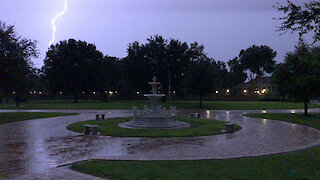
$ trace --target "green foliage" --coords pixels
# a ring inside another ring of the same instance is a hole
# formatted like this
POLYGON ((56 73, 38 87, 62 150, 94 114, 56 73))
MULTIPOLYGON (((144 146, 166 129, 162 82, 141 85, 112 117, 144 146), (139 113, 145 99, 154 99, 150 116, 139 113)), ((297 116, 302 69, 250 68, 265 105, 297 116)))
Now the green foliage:
POLYGON ((3 124, 10 123, 27 120, 36 119, 53 117, 62 116, 76 115, 78 114, 64 113, 53 113, 35 112, 21 112, 17 113, 0 113, 0 125, 3 124))
POLYGON ((31 59, 33 57, 38 57, 38 53, 36 45, 36 41, 34 41, 18 36, 16 33, 13 25, 8 25, 0 20, 0 88, 6 96, 14 95, 18 107, 20 102, 30 86, 30 78, 34 73, 32 66, 31 59))
POLYGON ((273 51, 270 47, 266 46, 259 46, 253 45, 253 46, 245 50, 241 50, 240 54, 239 55, 239 60, 244 71, 247 71, 248 80, 251 81, 257 76, 263 76, 265 72, 266 73, 272 73, 274 69, 275 63, 274 57, 275 58, 277 54, 277 52, 273 51))
MULTIPOLYGON (((284 63, 278 65, 273 75, 276 83, 279 85, 279 89, 282 95, 287 95, 291 98, 295 98, 296 99, 304 102, 305 104, 315 97, 320 96, 320 58, 320 48, 318 47, 311 48, 306 44, 304 42, 300 42, 296 48, 295 52, 288 53, 285 59, 284 63)), ((305 112, 307 115, 307 106, 305 112)))
POLYGON ((303 35, 308 33, 309 32, 313 32, 314 36, 313 34, 314 43, 320 40, 320 25, 319 21, 320 11, 320 2, 318 1, 312 1, 307 3, 303 3, 303 6, 301 6, 294 4, 291 0, 287 0, 287 4, 285 5, 280 5, 277 7, 278 11, 282 11, 285 15, 284 17, 277 19, 281 21, 282 21, 281 26, 278 27, 278 31, 284 31, 285 33, 289 31, 294 32, 299 32, 300 39, 301 39, 303 35))
POLYGON ((219 70, 218 71, 219 68, 215 61, 210 61, 205 59, 200 61, 193 63, 189 65, 186 73, 184 82, 186 91, 187 93, 194 94, 198 95, 200 98, 200 107, 202 107, 202 97, 208 93, 213 92, 214 88, 216 88, 220 81, 219 70))
POLYGON ((244 69, 241 64, 240 60, 237 57, 233 59, 228 61, 227 63, 230 68, 230 70, 228 74, 228 80, 229 87, 234 87, 241 83, 242 83, 247 79, 247 75, 244 71, 244 69))
POLYGON ((197 43, 196 42, 189 45, 185 42, 174 39, 168 40, 159 35, 155 35, 148 39, 146 44, 141 44, 137 42, 130 43, 127 51, 129 55, 124 60, 124 65, 125 75, 131 88, 137 91, 145 93, 150 91, 150 87, 148 83, 154 75, 156 76, 162 85, 161 91, 167 93, 175 91, 179 94, 183 94, 183 79, 188 65, 192 62, 198 61, 207 58, 204 52, 204 46, 197 43))
MULTIPOLYGON (((221 130, 225 129, 225 122, 205 119, 178 118, 178 120, 191 123, 191 127, 185 129, 167 130, 155 130, 137 129, 133 129, 119 128, 118 124, 123 122, 132 120, 132 118, 112 118, 114 119, 100 120, 94 120, 74 123, 68 126, 67 129, 78 132, 84 132, 84 124, 98 125, 99 131, 102 135, 118 137, 154 137, 152 138, 159 137, 183 137, 202 136, 206 136, 213 135, 222 134, 221 130)), ((235 129, 239 131, 240 127, 236 125, 235 129)))
POLYGON ((73 39, 69 39, 68 41, 62 41, 55 45, 51 45, 47 53, 44 61, 44 65, 43 70, 46 78, 49 82, 51 93, 57 93, 61 91, 65 93, 69 93, 73 95, 77 103, 78 93, 81 91, 88 92, 92 92, 98 88, 96 87, 100 84, 95 77, 101 76, 101 64, 103 64, 103 54, 97 50, 95 45, 86 43, 85 41, 77 41, 73 39))

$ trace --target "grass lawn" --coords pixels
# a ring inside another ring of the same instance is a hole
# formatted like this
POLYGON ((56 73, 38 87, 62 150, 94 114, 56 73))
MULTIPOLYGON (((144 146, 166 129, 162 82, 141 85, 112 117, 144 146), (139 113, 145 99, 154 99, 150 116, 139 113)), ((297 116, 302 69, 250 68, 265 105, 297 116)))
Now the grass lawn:
POLYGON ((35 112, 20 112, 18 113, 0 113, 0 125, 3 124, 15 122, 20 121, 35 119, 44 118, 54 117, 61 116, 75 115, 77 114, 65 113, 53 113, 35 112))
MULTIPOLYGON (((258 157, 224 160, 207 160, 185 161, 117 161, 95 160, 73 164, 70 168, 74 170, 100 177, 106 178, 123 180, 130 179, 209 179, 207 180, 216 179, 289 179, 312 179, 316 180, 320 179, 320 147, 316 147, 311 149, 299 152, 288 153, 284 154, 258 157)), ((306 125, 320 129, 320 115, 305 117, 299 114, 255 114, 257 115, 250 114, 247 116, 255 117, 259 117, 293 122, 306 125)))
MULTIPOLYGON (((171 106, 175 106, 179 109, 199 109, 222 110, 260 110, 264 109, 268 110, 273 109, 303 109, 303 103, 287 102, 251 101, 203 101, 203 108, 199 107, 199 101, 168 101, 162 105, 168 108, 171 106)), ((132 109, 133 106, 136 106, 141 109, 143 108, 143 105, 148 105, 151 103, 148 101, 111 101, 106 103, 99 101, 81 101, 78 103, 72 103, 72 101, 38 101, 36 102, 26 103, 22 104, 23 107, 16 108, 13 104, 0 104, 0 109, 75 109, 79 110, 90 109, 132 109)), ((310 108, 320 108, 320 105, 310 104, 310 108)))
MULTIPOLYGON (((98 125, 99 131, 102 135, 119 137, 185 137, 200 136, 204 136, 222 134, 221 130, 225 129, 225 122, 212 120, 202 119, 178 118, 178 120, 188 122, 192 125, 190 128, 183 129, 169 130, 156 130, 134 129, 130 129, 120 128, 118 125, 119 123, 131 120, 133 118, 112 118, 114 119, 100 120, 94 120, 75 123, 68 126, 67 129, 78 132, 84 132, 84 124, 98 125)), ((235 126, 236 130, 238 130, 241 128, 239 126, 235 126)))

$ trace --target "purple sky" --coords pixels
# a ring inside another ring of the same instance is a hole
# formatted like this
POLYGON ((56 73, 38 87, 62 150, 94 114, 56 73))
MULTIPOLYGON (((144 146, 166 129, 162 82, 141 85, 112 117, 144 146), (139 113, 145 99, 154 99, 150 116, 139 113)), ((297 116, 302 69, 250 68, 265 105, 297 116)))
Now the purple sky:
MULTIPOLYGON (((298 41, 298 34, 287 34, 279 37, 279 32, 275 32, 276 27, 280 22, 271 19, 281 16, 272 6, 279 2, 284 4, 285 0, 163 0, 68 0, 68 11, 57 20, 56 42, 71 38, 83 40, 96 44, 97 48, 106 55, 121 57, 126 56, 126 50, 129 43, 137 40, 143 44, 150 35, 158 34, 168 38, 172 37, 190 43, 195 41, 205 45, 205 50, 208 56, 218 60, 227 61, 237 56, 241 50, 254 45, 267 45, 278 52, 277 61, 281 62, 286 52, 293 50, 298 41)), ((38 41, 38 46, 41 53, 40 58, 33 60, 36 66, 41 68, 52 34, 51 19, 64 8, 64 0, 0 0, 0 19, 16 26, 16 31, 21 35, 38 41)), ((306 39, 311 42, 310 38, 306 39)))

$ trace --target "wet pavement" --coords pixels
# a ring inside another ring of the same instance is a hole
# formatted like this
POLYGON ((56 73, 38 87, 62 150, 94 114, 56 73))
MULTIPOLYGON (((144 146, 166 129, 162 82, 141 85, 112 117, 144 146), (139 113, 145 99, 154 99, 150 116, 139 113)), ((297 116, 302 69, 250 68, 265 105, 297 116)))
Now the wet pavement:
MULTIPOLYGON (((6 178, 11 179, 64 179, 63 177, 75 179, 91 179, 92 177, 72 171, 60 166, 84 160, 97 159, 122 160, 184 160, 207 159, 218 159, 248 157, 281 153, 299 150, 315 146, 320 144, 320 131, 306 126, 271 120, 251 118, 242 116, 243 113, 261 113, 261 111, 179 111, 179 116, 186 117, 192 112, 199 112, 202 118, 213 119, 235 123, 241 126, 241 130, 232 134, 225 134, 212 136, 180 138, 140 138, 118 137, 84 135, 79 133, 73 132, 66 129, 69 124, 76 122, 94 119, 96 113, 105 113, 107 118, 132 116, 131 111, 121 110, 111 110, 107 111, 97 110, 46 110, 40 111, 34 110, 30 112, 61 112, 80 113, 80 115, 31 120, 1 125, 0 128, 0 179, 6 178)), ((286 113, 297 112, 301 112, 301 110, 271 110, 266 113, 277 112, 286 113)), ((0 110, 0 112, 22 112, 14 110, 0 110)), ((320 112, 320 109, 313 109, 312 112, 320 112)))

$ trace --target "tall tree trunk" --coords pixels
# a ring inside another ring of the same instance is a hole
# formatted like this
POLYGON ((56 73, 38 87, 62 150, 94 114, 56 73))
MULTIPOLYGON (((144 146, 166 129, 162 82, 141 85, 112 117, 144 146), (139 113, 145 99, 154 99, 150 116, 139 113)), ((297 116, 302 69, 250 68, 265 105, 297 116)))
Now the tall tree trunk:
POLYGON ((308 114, 308 101, 305 101, 304 104, 304 115, 307 116, 308 114))
POLYGON ((199 98, 200 102, 200 107, 202 108, 203 107, 202 104, 202 95, 199 95, 200 99, 199 98))
POLYGON ((15 99, 16 101, 16 107, 19 107, 20 105, 20 97, 17 95, 15 99))
POLYGON ((108 102, 108 99, 109 93, 103 92, 102 90, 102 92, 104 95, 104 102, 108 102))
POLYGON ((74 103, 78 103, 78 92, 75 92, 74 95, 74 103))

